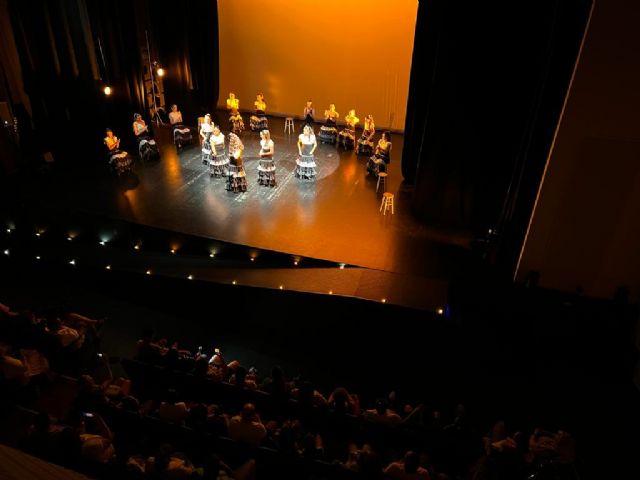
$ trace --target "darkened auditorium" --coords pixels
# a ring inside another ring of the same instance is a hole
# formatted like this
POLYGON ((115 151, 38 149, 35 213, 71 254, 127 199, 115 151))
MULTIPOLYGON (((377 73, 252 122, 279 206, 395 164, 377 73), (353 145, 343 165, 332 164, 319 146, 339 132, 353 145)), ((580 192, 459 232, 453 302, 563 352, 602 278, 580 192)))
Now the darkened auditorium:
POLYGON ((0 0, 0 478, 10 480, 104 479, 131 480, 605 480, 640 478, 640 1, 619 0, 0 0))

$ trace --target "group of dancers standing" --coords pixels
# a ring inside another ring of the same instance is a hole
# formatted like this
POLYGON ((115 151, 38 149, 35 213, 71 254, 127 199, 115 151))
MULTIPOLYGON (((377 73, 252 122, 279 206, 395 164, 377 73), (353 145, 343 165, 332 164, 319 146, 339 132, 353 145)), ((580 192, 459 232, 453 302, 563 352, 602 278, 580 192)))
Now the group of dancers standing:
MULTIPOLYGON (((235 192, 243 192, 247 190, 247 183, 243 160, 244 150, 244 144, 236 132, 228 133, 228 155, 225 143, 225 136, 221 131, 219 126, 213 124, 210 114, 206 114, 203 122, 200 126, 200 135, 202 139, 202 163, 208 166, 212 177, 227 177, 226 189, 235 192)), ((270 137, 270 132, 265 129, 260 132, 260 162, 258 168, 258 179, 260 184, 273 187, 276 183, 275 172, 275 165, 273 160, 274 144, 270 137)))
MULTIPOLYGON (((238 192, 246 192, 247 184, 243 158, 244 146, 239 135, 245 128, 243 119, 239 112, 239 102, 234 93, 230 93, 226 103, 229 114, 228 154, 225 148, 225 137, 218 126, 214 125, 209 114, 205 116, 199 132, 202 139, 202 164, 209 165, 211 177, 227 176, 227 190, 238 192)), ((390 161, 390 154, 392 146, 390 133, 386 130, 374 148, 375 125, 372 115, 366 115, 363 133, 356 143, 355 130, 359 120, 353 108, 345 118, 346 127, 338 133, 336 126, 339 115, 333 103, 325 113, 325 124, 321 127, 319 136, 321 142, 341 145, 345 148, 355 148, 357 154, 370 155, 366 168, 367 174, 384 172, 390 161)), ((266 116, 266 104, 263 94, 258 94, 254 103, 255 112, 250 118, 250 130, 260 132, 260 144, 258 172, 258 184, 274 188, 276 181, 274 154, 274 144, 268 129, 268 120, 266 116)), ((297 147, 299 155, 296 161, 295 176, 301 180, 312 181, 316 178, 316 165, 314 153, 318 144, 313 128, 315 121, 315 110, 311 101, 308 101, 303 111, 304 122, 302 132, 298 137, 297 147)))

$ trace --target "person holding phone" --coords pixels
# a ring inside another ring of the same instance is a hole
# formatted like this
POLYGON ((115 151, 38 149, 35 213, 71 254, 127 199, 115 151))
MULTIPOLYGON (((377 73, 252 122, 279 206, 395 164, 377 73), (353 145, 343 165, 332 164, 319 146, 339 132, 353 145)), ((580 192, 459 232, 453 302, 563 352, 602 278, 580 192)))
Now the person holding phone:
POLYGON ((108 463, 115 455, 115 449, 112 442, 113 438, 112 433, 100 415, 92 412, 84 412, 81 417, 78 427, 81 444, 81 454, 84 459, 98 463, 108 463))

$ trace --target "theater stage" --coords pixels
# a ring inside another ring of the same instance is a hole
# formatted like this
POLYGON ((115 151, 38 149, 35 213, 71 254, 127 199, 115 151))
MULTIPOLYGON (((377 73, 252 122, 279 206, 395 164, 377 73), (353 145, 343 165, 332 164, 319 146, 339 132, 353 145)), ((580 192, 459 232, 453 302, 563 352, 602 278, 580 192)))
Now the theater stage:
MULTIPOLYGON (((208 168, 202 164, 199 146, 195 143, 176 153, 168 126, 155 126, 156 138, 161 148, 161 158, 158 162, 137 163, 133 173, 118 177, 105 169, 105 158, 89 159, 80 167, 54 173, 30 191, 22 189, 22 194, 35 195, 50 208, 80 211, 221 241, 320 259, 362 268, 359 278, 345 278, 346 283, 355 283, 349 293, 366 298, 379 298, 379 293, 368 295, 362 292, 363 284, 395 284, 395 289, 405 291, 403 284, 412 288, 411 297, 420 297, 425 290, 437 289, 439 293, 431 303, 443 304, 448 281, 465 268, 470 258, 469 236, 458 232, 444 231, 419 222, 410 213, 410 187, 403 184, 400 169, 402 150, 402 136, 395 133, 386 191, 395 194, 395 214, 382 215, 379 211, 382 189, 376 193, 376 179, 365 174, 366 157, 329 145, 319 144, 316 154, 318 169, 317 181, 312 183, 300 182, 294 175, 297 148, 296 143, 300 122, 296 120, 296 134, 283 134, 283 118, 269 118, 275 149, 277 185, 274 189, 257 185, 259 135, 247 130, 241 135, 245 148, 245 168, 249 185, 247 193, 226 192, 224 179, 210 177, 208 168)), ((304 281, 313 292, 313 277, 307 271, 304 281)), ((400 303, 413 304, 409 299, 400 303)))

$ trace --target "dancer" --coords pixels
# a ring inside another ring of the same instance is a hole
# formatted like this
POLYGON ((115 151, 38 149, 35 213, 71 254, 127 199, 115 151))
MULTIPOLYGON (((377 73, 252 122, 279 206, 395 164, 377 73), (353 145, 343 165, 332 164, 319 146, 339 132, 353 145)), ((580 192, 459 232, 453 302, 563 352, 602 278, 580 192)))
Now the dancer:
POLYGON ((239 99, 236 98, 234 93, 232 91, 229 95, 229 97, 226 101, 226 107, 230 114, 234 111, 238 111, 239 109, 239 99))
POLYGON ((357 117, 354 109, 352 109, 345 118, 346 126, 339 134, 338 141, 338 145, 342 145, 346 149, 352 149, 355 145, 355 130, 356 126, 359 122, 359 118, 357 117))
POLYGON ((232 132, 237 134, 241 133, 244 129, 244 125, 243 120, 239 112, 239 99, 236 98, 234 93, 232 91, 226 101, 226 106, 229 113, 229 127, 232 132))
POLYGON ((367 174, 372 173, 377 174, 381 172, 386 172, 387 166, 390 162, 390 153, 392 148, 391 135, 389 131, 384 131, 376 146, 374 155, 370 157, 367 163, 367 174))
POLYGON ((146 124, 140 113, 135 113, 134 116, 133 129, 136 140, 139 143, 143 139, 151 139, 151 134, 149 128, 146 124))
POLYGON ((140 157, 143 161, 160 157, 159 151, 155 141, 152 136, 148 127, 142 117, 139 113, 135 113, 134 116, 133 129, 137 144, 140 157))
POLYGON ((109 158, 109 163, 119 175, 125 172, 130 171, 133 161, 126 151, 120 150, 120 139, 114 135, 111 129, 107 127, 106 132, 106 137, 104 138, 104 142, 108 150, 109 158))
POLYGON ((246 192, 247 186, 246 176, 243 163, 243 159, 244 145, 238 136, 234 133, 228 134, 229 140, 229 145, 230 165, 229 165, 226 189, 235 193, 242 192, 246 192))
POLYGON ((375 133, 375 125, 373 117, 370 114, 365 117, 363 133, 357 143, 356 154, 368 155, 372 155, 374 151, 374 145, 372 140, 375 133))
POLYGON ((315 121, 315 109, 311 101, 307 101, 305 107, 303 111, 304 125, 306 125, 313 126, 313 125, 315 121))
POLYGON ((225 136, 221 132, 219 127, 214 125, 209 141, 211 150, 212 157, 210 163, 210 176, 215 176, 215 177, 228 175, 229 160, 225 151, 225 136))
POLYGON ((262 130, 260 133, 261 138, 260 143, 260 153, 259 151, 260 159, 258 169, 259 178, 258 180, 260 185, 273 187, 276 185, 275 168, 275 164, 273 159, 274 151, 274 143, 270 136, 269 130, 262 130))
POLYGON ((335 108, 335 104, 330 104, 329 110, 325 110, 325 124, 321 127, 319 137, 321 142, 334 144, 336 143, 337 135, 336 122, 339 115, 335 108))
POLYGON ((256 98, 254 105, 256 110, 254 115, 250 116, 250 127, 252 131, 263 130, 268 129, 268 121, 265 115, 266 109, 266 103, 263 94, 259 93, 256 98))
POLYGON ((169 120, 172 127, 174 143, 179 151, 184 144, 190 143, 192 140, 191 130, 183 124, 183 120, 182 115, 176 104, 172 104, 169 116, 169 120))
POLYGON ((229 118, 230 128, 232 132, 239 135, 245 128, 242 116, 240 114, 236 109, 229 118))
POLYGON ((299 157, 296 162, 295 176, 303 180, 315 181, 316 173, 316 164, 313 155, 317 147, 316 137, 312 129, 308 124, 304 126, 303 133, 299 135, 298 142, 299 157))
POLYGON ((201 151, 202 155, 202 164, 209 166, 212 159, 212 154, 210 140, 211 135, 213 131, 213 126, 211 116, 209 113, 205 114, 203 123, 200 126, 200 130, 199 134, 202 139, 202 147, 201 151))

